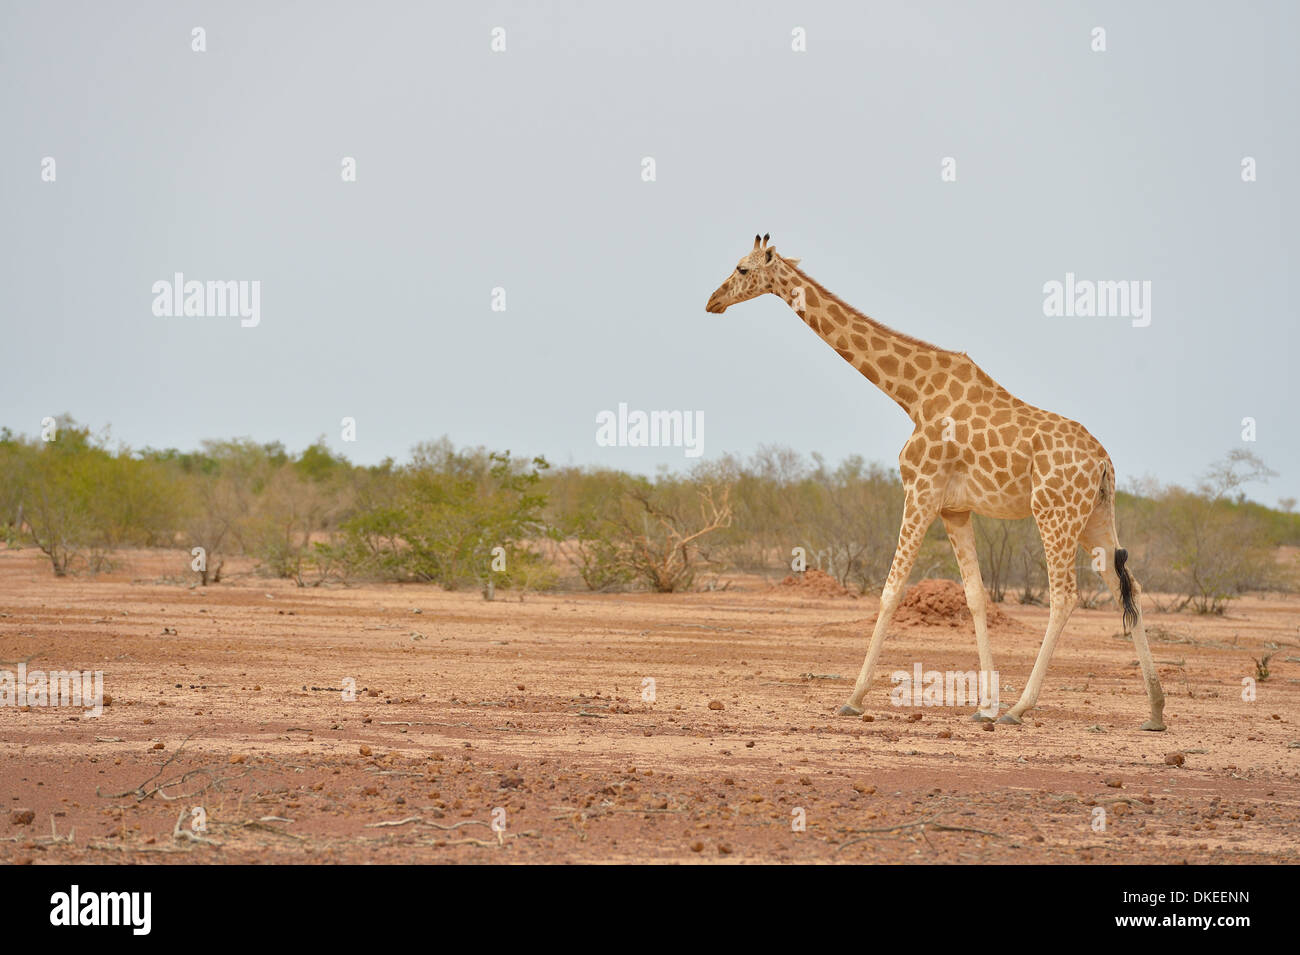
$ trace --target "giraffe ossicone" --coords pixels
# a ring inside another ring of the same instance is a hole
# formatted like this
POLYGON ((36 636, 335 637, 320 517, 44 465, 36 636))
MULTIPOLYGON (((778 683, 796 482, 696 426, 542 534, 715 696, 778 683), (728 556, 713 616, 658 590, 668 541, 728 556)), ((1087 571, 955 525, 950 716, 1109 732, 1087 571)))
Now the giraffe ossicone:
MULTIPOLYGON (((812 330, 907 413, 916 426, 898 457, 905 502, 898 545, 884 588, 865 661, 841 715, 859 715, 888 628, 926 532, 936 517, 943 521, 960 567, 966 597, 974 620, 981 673, 988 679, 994 671, 986 620, 986 599, 976 552, 972 513, 1003 519, 1034 518, 1043 541, 1049 579, 1050 615, 1042 645, 1021 697, 998 721, 1015 724, 1036 704, 1056 642, 1078 600, 1075 560, 1078 547, 1102 552, 1100 573, 1122 612, 1141 664, 1150 713, 1143 730, 1163 731, 1164 697, 1145 633, 1140 607, 1140 588, 1126 568, 1127 553, 1119 547, 1114 518, 1115 472, 1105 448, 1079 423, 1025 403, 1000 386, 964 353, 942 349, 884 326, 843 302, 801 271, 798 260, 779 256, 767 235, 755 236, 754 246, 707 301, 706 311, 720 315, 731 306, 768 293, 781 297, 812 330)), ((997 714, 981 711, 974 718, 991 719, 997 714)))

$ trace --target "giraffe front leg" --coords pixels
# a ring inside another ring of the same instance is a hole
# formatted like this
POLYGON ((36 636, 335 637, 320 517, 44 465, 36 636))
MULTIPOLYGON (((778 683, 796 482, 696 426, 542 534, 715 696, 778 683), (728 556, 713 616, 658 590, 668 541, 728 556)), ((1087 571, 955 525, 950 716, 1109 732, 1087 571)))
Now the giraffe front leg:
MULTIPOLYGON (((987 627, 987 600, 977 556, 974 527, 970 513, 942 512, 941 516, 961 572, 966 599, 974 622, 981 675, 979 686, 983 695, 985 688, 996 686, 993 676, 993 661, 987 627)), ((996 698, 980 698, 980 707, 970 718, 976 722, 994 721, 998 715, 998 702, 996 698)))
POLYGON ((861 716, 863 712, 862 704, 884 641, 885 634, 900 600, 926 531, 936 511, 922 507, 910 493, 906 500, 899 542, 881 597, 881 605, 874 627, 868 651, 849 700, 838 711, 839 716, 861 716))

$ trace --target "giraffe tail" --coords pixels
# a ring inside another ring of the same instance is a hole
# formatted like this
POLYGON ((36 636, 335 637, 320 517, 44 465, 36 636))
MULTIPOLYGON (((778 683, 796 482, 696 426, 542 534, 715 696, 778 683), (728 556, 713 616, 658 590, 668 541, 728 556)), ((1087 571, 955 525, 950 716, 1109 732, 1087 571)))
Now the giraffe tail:
POLYGON ((1098 503, 1103 503, 1107 501, 1113 501, 1114 497, 1115 480, 1112 466, 1108 462, 1102 465, 1101 474, 1101 481, 1098 492, 1098 503))
POLYGON ((1127 551, 1122 548, 1116 548, 1114 555, 1114 567, 1119 580, 1119 585, 1121 600, 1123 607, 1123 619, 1126 632, 1131 631, 1137 623, 1139 614, 1134 592, 1134 582, 1126 567, 1128 556, 1127 551))
MULTIPOLYGON (((1139 620, 1139 612, 1136 600, 1134 581, 1126 567, 1128 556, 1126 549, 1116 547, 1113 558, 1114 568, 1119 580, 1120 595, 1123 609, 1123 620, 1126 632, 1130 632, 1139 620)), ((1115 489, 1115 480, 1113 466, 1107 458, 1101 469, 1101 482, 1098 493, 1098 504, 1110 503, 1113 508, 1115 489)))

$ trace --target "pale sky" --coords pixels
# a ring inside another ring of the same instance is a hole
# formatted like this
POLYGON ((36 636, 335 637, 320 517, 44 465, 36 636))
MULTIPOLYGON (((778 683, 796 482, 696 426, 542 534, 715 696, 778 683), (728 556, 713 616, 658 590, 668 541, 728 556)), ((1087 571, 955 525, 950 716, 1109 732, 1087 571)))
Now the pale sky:
POLYGON ((372 463, 431 438, 644 472, 693 464, 681 450, 598 446, 595 416, 619 407, 703 412, 703 460, 773 444, 894 464, 911 422, 772 296, 708 316, 703 304, 761 231, 830 291, 887 325, 969 355, 1021 399, 1082 421, 1109 449, 1122 483, 1141 474, 1185 484, 1241 441, 1242 418, 1257 419, 1256 451, 1281 477, 1249 491, 1265 503, 1300 494, 1295 265, 1300 248, 1298 6, 1290 3, 676 3, 0 3, 0 350, 0 424, 33 435, 43 417, 64 412, 133 446, 195 448, 202 439, 246 436, 299 449, 319 437, 355 461, 372 463), (242 329, 238 318, 155 317, 152 286, 179 271, 189 279, 261 282, 261 323, 242 329), (1073 272, 1079 279, 1151 282, 1151 325, 1138 329, 1125 317, 1045 317, 1043 285, 1073 272), (342 417, 357 419, 357 441, 340 440, 342 417), (357 182, 341 180, 343 157, 356 158, 357 182), (206 30, 206 53, 191 50, 193 27, 206 30), (491 51, 493 27, 505 28, 506 52, 491 51), (956 160, 956 182, 940 180, 945 156, 956 160), (1242 182, 1242 158, 1254 158, 1257 181, 1242 182), (491 310, 493 288, 506 289, 506 311, 491 310), (791 50, 794 28, 806 30, 806 53, 791 50), (654 157, 656 181, 642 181, 642 158, 654 157), (1092 51, 1094 27, 1105 28, 1106 52, 1092 51), (55 182, 41 180, 44 157, 55 159, 55 182))

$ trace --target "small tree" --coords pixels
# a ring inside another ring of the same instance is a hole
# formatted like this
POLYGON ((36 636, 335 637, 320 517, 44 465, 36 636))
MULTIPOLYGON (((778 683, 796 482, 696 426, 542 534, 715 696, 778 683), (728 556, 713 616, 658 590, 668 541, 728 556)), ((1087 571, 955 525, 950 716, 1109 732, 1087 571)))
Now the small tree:
MULTIPOLYGON (((451 590, 472 583, 485 587, 489 580, 509 586, 511 567, 522 568, 532 560, 522 543, 540 534, 545 495, 539 492, 541 473, 550 466, 540 456, 527 462, 512 458, 508 452, 455 451, 446 439, 416 447, 412 464, 396 473, 386 492, 343 522, 341 540, 332 552, 355 569, 391 578, 436 582, 451 590), (493 561, 504 555, 506 571, 492 571, 493 561)), ((530 566, 528 578, 535 582, 542 579, 530 566)))
POLYGON ((695 496, 694 509, 682 501, 672 502, 661 487, 657 488, 644 482, 633 486, 627 494, 636 507, 616 519, 620 560, 630 573, 645 581, 651 590, 661 593, 671 593, 686 589, 693 583, 700 564, 710 561, 704 543, 706 536, 731 525, 730 484, 701 483, 693 487, 695 496))
POLYGON ((9 428, 0 428, 0 532, 7 546, 16 546, 23 538, 26 521, 24 515, 24 498, 28 496, 34 458, 39 449, 29 441, 17 436, 9 428))
POLYGON ((1262 586, 1272 571, 1268 547, 1260 524, 1244 509, 1240 488, 1249 482, 1265 480, 1274 475, 1253 452, 1237 449, 1209 467, 1196 493, 1172 486, 1162 493, 1159 509, 1161 558, 1169 570, 1174 588, 1180 596, 1172 609, 1190 608, 1202 614, 1223 614, 1230 600, 1252 586, 1262 586))
POLYGON ((60 423, 57 440, 41 445, 27 467, 24 484, 24 515, 34 543, 50 560, 55 576, 62 577, 68 574, 77 560, 85 560, 89 549, 103 544, 96 522, 94 497, 97 486, 109 476, 105 452, 93 445, 88 430, 77 428, 69 421, 60 423))
POLYGON ((49 557, 56 576, 65 576, 81 561, 94 572, 109 566, 111 552, 125 545, 156 546, 171 543, 178 512, 174 497, 169 494, 165 471, 152 460, 138 458, 126 447, 114 454, 106 449, 107 435, 95 436, 66 417, 59 421, 55 440, 38 444, 25 458, 25 465, 18 477, 24 520, 37 547, 49 557))
POLYGON ((796 541, 805 542, 814 558, 826 555, 826 570, 844 586, 853 585, 861 592, 876 592, 882 586, 892 564, 898 539, 898 526, 903 510, 903 489, 898 477, 878 465, 868 465, 860 456, 852 456, 830 471, 818 456, 813 456, 817 466, 809 478, 813 492, 802 499, 803 507, 798 514, 799 532, 796 541))

